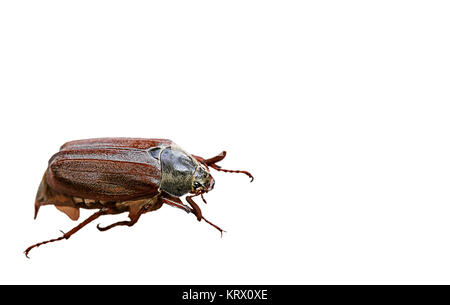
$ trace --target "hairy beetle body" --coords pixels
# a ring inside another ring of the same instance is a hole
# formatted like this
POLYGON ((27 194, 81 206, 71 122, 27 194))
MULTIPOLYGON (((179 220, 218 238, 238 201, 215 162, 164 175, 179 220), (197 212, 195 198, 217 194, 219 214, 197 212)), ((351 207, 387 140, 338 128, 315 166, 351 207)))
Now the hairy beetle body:
POLYGON ((79 208, 100 210, 61 237, 36 244, 26 249, 25 254, 35 247, 58 240, 66 239, 90 222, 102 215, 128 212, 129 221, 121 221, 105 227, 96 226, 101 231, 120 225, 133 226, 143 213, 156 210, 164 204, 179 208, 196 216, 198 220, 204 220, 222 232, 221 229, 204 218, 199 207, 191 198, 202 195, 213 189, 214 181, 209 171, 209 167, 226 172, 244 173, 253 179, 252 175, 246 171, 224 170, 215 164, 225 158, 225 152, 215 157, 208 159, 188 154, 173 142, 167 139, 111 138, 98 138, 67 142, 61 146, 60 151, 52 156, 37 192, 35 203, 35 219, 41 205, 52 205, 75 221, 79 218, 79 208), (179 197, 187 194, 193 194, 185 197, 190 206, 183 204, 179 197))

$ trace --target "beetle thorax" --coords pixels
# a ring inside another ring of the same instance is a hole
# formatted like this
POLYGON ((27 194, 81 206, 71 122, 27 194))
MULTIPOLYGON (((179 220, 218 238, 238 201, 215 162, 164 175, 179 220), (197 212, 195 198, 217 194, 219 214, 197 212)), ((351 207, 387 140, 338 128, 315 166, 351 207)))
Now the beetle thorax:
POLYGON ((162 148, 159 154, 159 159, 161 163, 161 182, 160 189, 170 194, 178 197, 189 193, 192 189, 194 176, 200 164, 190 155, 180 149, 173 147, 162 148))

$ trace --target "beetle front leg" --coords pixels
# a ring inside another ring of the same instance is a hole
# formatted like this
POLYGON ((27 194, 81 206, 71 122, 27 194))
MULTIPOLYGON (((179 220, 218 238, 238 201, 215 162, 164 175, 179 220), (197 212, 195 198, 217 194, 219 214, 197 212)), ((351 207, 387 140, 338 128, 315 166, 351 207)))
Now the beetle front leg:
POLYGON ((167 194, 163 194, 165 195, 159 199, 164 203, 169 205, 183 210, 187 212, 188 213, 192 213, 196 216, 198 221, 201 221, 202 219, 209 224, 221 232, 221 236, 222 236, 223 232, 227 232, 216 225, 210 222, 202 216, 202 213, 200 207, 193 201, 192 197, 195 197, 193 196, 187 196, 186 199, 188 203, 193 207, 191 208, 183 204, 181 200, 177 197, 171 196, 167 194))
POLYGON ((198 221, 201 221, 202 219, 209 224, 221 232, 221 237, 223 236, 223 232, 227 232, 216 225, 212 223, 202 216, 202 213, 200 207, 196 204, 192 198, 195 196, 188 196, 187 195, 186 200, 192 207, 194 215, 196 215, 198 221))
POLYGON ((199 206, 195 203, 193 199, 191 199, 195 196, 188 196, 187 195, 186 200, 191 206, 193 210, 194 215, 196 216, 198 221, 201 221, 202 217, 202 212, 199 206))
POLYGON ((223 232, 227 232, 216 225, 212 223, 202 216, 202 219, 209 224, 215 228, 220 231, 221 235, 221 237, 223 236, 223 232))

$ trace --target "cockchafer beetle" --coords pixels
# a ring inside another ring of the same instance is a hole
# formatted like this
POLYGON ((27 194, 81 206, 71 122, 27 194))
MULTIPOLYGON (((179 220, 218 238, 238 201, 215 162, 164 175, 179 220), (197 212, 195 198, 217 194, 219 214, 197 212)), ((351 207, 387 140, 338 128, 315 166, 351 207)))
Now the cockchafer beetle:
POLYGON ((30 250, 41 245, 69 238, 75 233, 92 221, 103 215, 127 212, 130 220, 117 222, 104 227, 96 226, 102 232, 121 225, 133 226, 142 214, 159 209, 164 204, 178 208, 195 215, 198 221, 203 220, 219 230, 222 235, 223 230, 203 217, 200 207, 194 202, 193 197, 200 196, 206 204, 203 195, 214 188, 214 180, 210 173, 209 168, 224 172, 245 174, 253 180, 253 176, 248 171, 224 169, 215 164, 225 158, 225 151, 214 157, 207 159, 187 153, 172 141, 167 139, 117 138, 97 138, 67 142, 61 146, 60 151, 52 156, 38 189, 35 201, 35 219, 41 205, 53 205, 73 220, 79 220, 79 208, 99 210, 62 236, 35 244, 27 248, 24 253, 28 257, 30 250), (187 194, 186 200, 190 206, 183 204, 180 197, 187 194))

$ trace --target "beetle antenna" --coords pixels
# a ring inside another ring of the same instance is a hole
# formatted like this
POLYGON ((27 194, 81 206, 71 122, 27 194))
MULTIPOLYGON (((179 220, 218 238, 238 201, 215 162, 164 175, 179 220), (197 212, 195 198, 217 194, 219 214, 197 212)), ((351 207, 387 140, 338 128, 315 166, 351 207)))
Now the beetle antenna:
POLYGON ((203 193, 200 194, 200 195, 204 203, 207 204, 207 203, 204 197, 203 198, 203 193))
POLYGON ((230 173, 242 173, 246 175, 251 178, 251 181, 249 182, 253 182, 254 178, 248 171, 238 170, 233 170, 223 169, 219 166, 215 164, 211 164, 210 166, 216 170, 219 171, 230 173))

